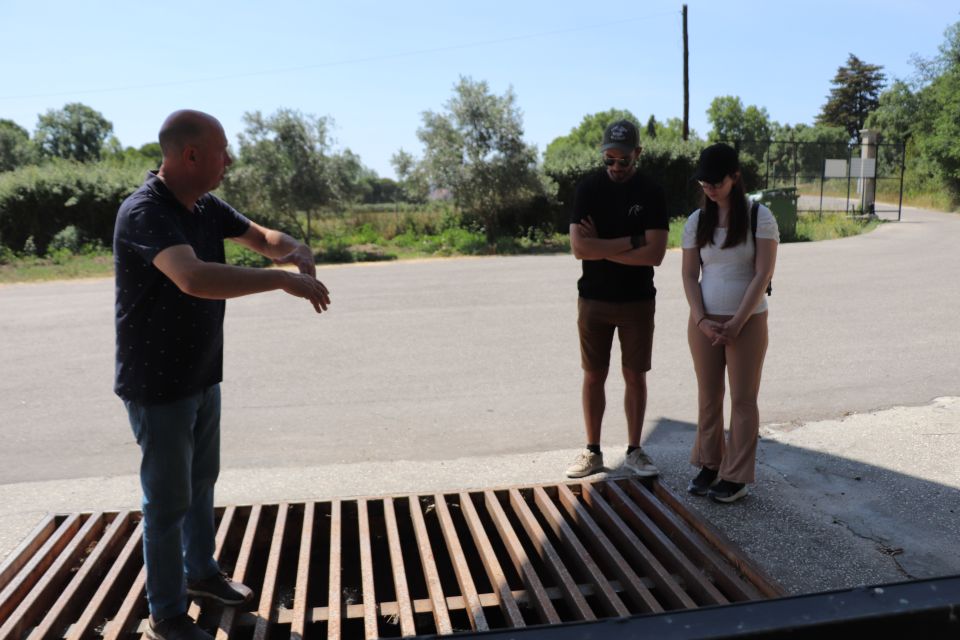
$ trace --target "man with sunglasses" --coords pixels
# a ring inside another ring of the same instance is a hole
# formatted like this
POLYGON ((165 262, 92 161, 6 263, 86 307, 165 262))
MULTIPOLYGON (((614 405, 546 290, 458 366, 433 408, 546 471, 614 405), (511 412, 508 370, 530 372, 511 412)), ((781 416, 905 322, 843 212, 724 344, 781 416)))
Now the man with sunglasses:
POLYGON ((587 445, 565 473, 570 478, 582 477, 604 470, 600 445, 601 425, 606 402, 604 387, 607 376, 614 331, 618 334, 625 387, 625 406, 628 434, 628 443, 624 467, 640 476, 655 476, 660 472, 640 446, 647 397, 645 376, 651 365, 656 290, 653 283, 653 267, 660 265, 666 250, 669 225, 664 192, 661 186, 637 170, 636 164, 641 152, 637 127, 633 122, 621 120, 606 127, 601 146, 604 168, 586 177, 577 188, 570 228, 571 245, 574 256, 582 261, 582 276, 579 280, 578 321, 582 367, 584 371, 582 398, 587 445))

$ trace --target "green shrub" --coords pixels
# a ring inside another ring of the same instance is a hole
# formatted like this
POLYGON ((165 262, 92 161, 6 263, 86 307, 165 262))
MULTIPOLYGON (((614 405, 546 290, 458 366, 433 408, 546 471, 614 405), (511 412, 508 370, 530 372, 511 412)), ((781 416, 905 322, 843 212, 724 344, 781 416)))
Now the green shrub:
POLYGON ((69 225, 54 235, 49 244, 47 250, 48 254, 53 252, 66 250, 68 253, 73 254, 79 253, 82 245, 82 236, 75 225, 69 225))
MULTIPOLYGON (((639 161, 639 170, 664 186, 667 203, 667 212, 670 217, 685 216, 698 207, 701 191, 696 182, 691 180, 703 143, 699 141, 660 140, 654 139, 645 142, 639 161)), ((597 149, 579 148, 555 159, 544 167, 545 174, 557 185, 556 203, 551 218, 557 231, 566 231, 569 226, 577 184, 591 172, 601 169, 600 154, 597 149)), ((758 178, 758 167, 747 158, 743 163, 744 178, 749 188, 753 188, 758 178)))
POLYGON ((271 261, 260 254, 234 242, 225 242, 225 255, 226 263, 237 266, 254 267, 262 267, 270 265, 271 261))
POLYGON ((16 170, 0 174, 0 243, 13 248, 25 246, 27 239, 32 236, 34 248, 32 253, 44 254, 55 235, 66 227, 74 226, 81 237, 107 245, 111 244, 116 213, 122 201, 142 183, 145 175, 141 168, 134 166, 119 166, 109 163, 95 163, 87 164, 57 159, 43 165, 22 167, 16 170))

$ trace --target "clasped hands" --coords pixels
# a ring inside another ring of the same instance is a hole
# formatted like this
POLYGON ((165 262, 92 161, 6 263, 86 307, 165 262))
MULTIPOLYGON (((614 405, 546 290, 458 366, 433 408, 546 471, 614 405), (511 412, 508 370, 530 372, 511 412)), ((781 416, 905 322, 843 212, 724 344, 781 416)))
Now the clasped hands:
POLYGON ((743 325, 734 318, 720 322, 704 317, 697 325, 701 332, 705 334, 711 342, 711 346, 723 346, 732 344, 739 335, 743 325))

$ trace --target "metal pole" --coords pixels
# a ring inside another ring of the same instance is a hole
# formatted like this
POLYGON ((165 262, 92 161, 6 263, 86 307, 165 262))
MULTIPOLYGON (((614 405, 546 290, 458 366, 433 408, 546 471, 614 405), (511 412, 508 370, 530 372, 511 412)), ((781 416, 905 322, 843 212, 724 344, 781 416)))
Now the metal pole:
POLYGON ((901 158, 900 187, 900 193, 898 207, 898 221, 901 221, 904 184, 905 162, 906 138, 902 141, 901 158))
POLYGON ((688 59, 689 57, 687 21, 688 9, 686 4, 682 5, 683 27, 683 73, 684 93, 683 124, 682 137, 685 142, 689 137, 689 82, 688 59))
POLYGON ((819 145, 821 154, 821 159, 820 163, 821 169, 820 183, 821 181, 820 197, 820 201, 818 219, 822 221, 822 220, 824 189, 826 177, 825 157, 824 144, 820 143, 819 145))
POLYGON ((848 216, 850 212, 850 197, 852 174, 851 168, 853 151, 853 147, 851 145, 848 149, 848 163, 847 167, 848 179, 847 192, 845 208, 848 216))
POLYGON ((766 168, 765 185, 765 189, 770 189, 770 182, 769 184, 770 177, 770 152, 772 144, 772 141, 768 141, 768 144, 766 150, 765 164, 766 168))
POLYGON ((793 184, 796 189, 798 185, 797 177, 798 171, 798 150, 799 142, 795 141, 794 144, 794 158, 793 169, 794 167, 793 176, 793 184))

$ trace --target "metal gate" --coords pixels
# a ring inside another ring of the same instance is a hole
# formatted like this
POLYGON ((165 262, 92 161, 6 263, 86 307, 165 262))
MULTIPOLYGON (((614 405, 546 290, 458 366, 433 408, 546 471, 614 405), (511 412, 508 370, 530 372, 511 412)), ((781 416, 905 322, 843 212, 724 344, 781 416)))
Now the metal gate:
MULTIPOLYGON (((625 479, 585 483, 580 482, 452 493, 226 507, 218 510, 217 557, 223 567, 256 590, 259 598, 245 610, 192 602, 189 614, 218 638, 365 638, 415 636, 577 622, 759 600, 784 593, 711 526, 692 513, 661 483, 625 479)), ((80 513, 49 516, 0 568, 0 638, 111 638, 140 638, 147 618, 139 512, 114 513, 80 513)))
POLYGON ((810 142, 790 140, 734 140, 728 142, 743 154, 748 190, 796 187, 801 195, 798 212, 822 215, 824 211, 837 211, 849 214, 896 214, 896 220, 901 220, 906 156, 906 145, 900 142, 870 144, 870 157, 865 157, 862 143, 810 142), (864 180, 872 180, 878 201, 890 204, 871 207, 865 200, 864 180))

